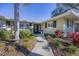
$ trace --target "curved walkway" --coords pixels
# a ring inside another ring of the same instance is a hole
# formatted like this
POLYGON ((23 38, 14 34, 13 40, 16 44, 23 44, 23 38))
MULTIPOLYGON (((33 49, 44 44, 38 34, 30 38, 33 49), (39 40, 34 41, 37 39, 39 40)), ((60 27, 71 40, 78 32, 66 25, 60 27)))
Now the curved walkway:
POLYGON ((41 36, 38 36, 37 38, 37 42, 34 48, 28 56, 54 56, 53 52, 52 54, 52 49, 51 48, 48 44, 46 40, 41 36))

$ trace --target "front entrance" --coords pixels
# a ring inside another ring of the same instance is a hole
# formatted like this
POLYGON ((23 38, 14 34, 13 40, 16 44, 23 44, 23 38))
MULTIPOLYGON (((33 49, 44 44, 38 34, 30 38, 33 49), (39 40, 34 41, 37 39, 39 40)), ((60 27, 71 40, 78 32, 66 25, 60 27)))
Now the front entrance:
POLYGON ((42 33, 41 32, 41 25, 39 24, 34 24, 34 26, 33 30, 34 34, 42 33))

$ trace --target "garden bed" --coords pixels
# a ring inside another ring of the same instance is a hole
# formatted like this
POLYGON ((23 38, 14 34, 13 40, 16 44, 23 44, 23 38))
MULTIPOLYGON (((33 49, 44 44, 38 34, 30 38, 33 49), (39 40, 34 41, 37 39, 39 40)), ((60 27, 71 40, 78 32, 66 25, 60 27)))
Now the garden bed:
MULTIPOLYGON (((63 49, 59 49, 53 48, 52 51, 53 52, 55 56, 79 56, 79 50, 77 51, 75 52, 77 53, 70 53, 64 50, 64 47, 63 49)), ((65 47, 66 47, 66 46, 65 45, 65 47)))
POLYGON ((22 42, 27 44, 26 45, 25 49, 21 48, 21 49, 17 50, 16 48, 18 47, 16 46, 17 47, 13 46, 11 47, 9 51, 7 50, 6 52, 5 46, 6 48, 6 43, 5 42, 7 41, 1 41, 0 44, 0 56, 22 56, 27 55, 29 54, 27 52, 29 51, 30 54, 31 51, 34 47, 36 43, 36 42, 35 38, 34 40, 29 39, 31 40, 25 41, 22 42), (23 52, 24 51, 19 51, 23 49, 25 51, 23 52), (25 54, 23 53, 26 52, 28 54, 25 54))
POLYGON ((19 35, 20 39, 20 41, 16 41, 12 39, 16 36, 10 31, 2 30, 0 30, 0 56, 15 56, 13 55, 17 56, 18 55, 19 56, 28 55, 28 52, 29 54, 34 47, 36 43, 36 37, 33 35, 32 34, 30 31, 31 30, 21 30, 19 35))
POLYGON ((34 47, 36 43, 36 40, 35 39, 33 40, 24 41, 24 43, 28 46, 26 46, 29 51, 31 51, 34 47))
POLYGON ((46 39, 50 45, 52 49, 52 53, 53 52, 55 56, 71 56, 76 55, 74 56, 79 56, 79 32, 68 32, 66 37, 65 38, 63 34, 64 32, 60 30, 55 30, 54 32, 52 28, 49 32, 50 27, 49 29, 46 29, 48 30, 44 32, 44 35, 46 39), (51 31, 51 32, 50 33, 50 31, 51 31))
POLYGON ((55 56, 74 56, 75 55, 75 56, 79 56, 79 48, 75 46, 71 40, 63 39, 62 38, 53 38, 51 36, 49 36, 46 39, 50 45, 51 45, 52 51, 54 53, 55 56), (57 39, 59 42, 57 42, 55 43, 54 40, 56 40, 57 39), (66 49, 68 49, 66 50, 66 49), (68 47, 68 48, 67 47, 68 47), (77 50, 76 50, 77 49, 77 50), (68 50, 68 51, 67 51, 68 50), (73 52, 74 51, 74 52, 73 52))

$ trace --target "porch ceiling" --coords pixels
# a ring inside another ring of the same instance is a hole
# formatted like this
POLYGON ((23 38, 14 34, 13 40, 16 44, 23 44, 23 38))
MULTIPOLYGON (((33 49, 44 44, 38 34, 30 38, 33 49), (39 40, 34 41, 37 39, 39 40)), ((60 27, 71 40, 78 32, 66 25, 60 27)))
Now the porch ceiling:
POLYGON ((67 19, 75 21, 79 21, 79 15, 78 17, 77 13, 76 13, 72 11, 68 13, 63 16, 63 18, 67 18, 67 19))

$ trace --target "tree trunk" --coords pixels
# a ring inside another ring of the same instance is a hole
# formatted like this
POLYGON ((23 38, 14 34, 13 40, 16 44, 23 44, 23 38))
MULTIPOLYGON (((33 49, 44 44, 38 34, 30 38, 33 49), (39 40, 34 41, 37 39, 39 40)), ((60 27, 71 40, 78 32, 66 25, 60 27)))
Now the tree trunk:
POLYGON ((19 3, 14 3, 14 13, 15 25, 14 24, 15 30, 15 40, 20 40, 19 35, 19 3))

